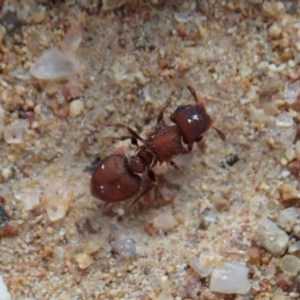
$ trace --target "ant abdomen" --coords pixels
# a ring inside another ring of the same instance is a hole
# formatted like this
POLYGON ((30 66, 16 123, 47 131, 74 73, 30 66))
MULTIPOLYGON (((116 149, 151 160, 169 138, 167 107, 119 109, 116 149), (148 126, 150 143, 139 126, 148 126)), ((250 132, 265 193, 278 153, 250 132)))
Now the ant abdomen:
POLYGON ((93 196, 104 201, 109 202, 116 202, 125 200, 131 197, 137 193, 141 184, 141 177, 133 173, 129 170, 128 164, 128 160, 126 156, 121 154, 116 154, 109 156, 99 163, 99 164, 92 174, 91 183, 90 189, 93 196))

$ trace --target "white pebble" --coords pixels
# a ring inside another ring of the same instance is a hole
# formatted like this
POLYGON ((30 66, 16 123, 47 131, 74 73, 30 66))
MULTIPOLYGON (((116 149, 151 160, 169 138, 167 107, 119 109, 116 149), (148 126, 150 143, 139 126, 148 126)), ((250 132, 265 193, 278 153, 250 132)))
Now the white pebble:
POLYGON ((204 278, 210 275, 213 269, 213 267, 210 263, 212 260, 213 262, 212 257, 205 257, 205 255, 201 254, 200 256, 196 255, 189 259, 189 264, 192 269, 201 277, 204 278))
POLYGON ((36 208, 40 203, 40 190, 36 188, 27 193, 22 194, 22 196, 20 200, 22 200, 25 210, 29 211, 36 208))
POLYGON ((117 253, 123 257, 130 258, 134 257, 136 255, 136 251, 135 242, 132 238, 127 238, 123 239, 112 242, 111 246, 112 246, 113 251, 117 253))
POLYGON ((249 282, 248 277, 249 269, 244 265, 239 264, 235 263, 226 262, 219 268, 215 268, 212 272, 210 283, 210 290, 213 292, 217 292, 229 294, 247 294, 249 291, 251 286, 249 282))
POLYGON ((103 0, 102 3, 102 10, 112 10, 116 8, 121 6, 122 5, 127 1, 125 0, 103 0))
POLYGON ((293 104, 297 99, 300 92, 300 81, 295 81, 297 82, 290 82, 286 83, 285 87, 284 96, 286 103, 291 104, 293 104))
POLYGON ((257 227, 256 234, 254 237, 257 243, 261 245, 268 251, 274 255, 282 255, 286 250, 288 245, 289 239, 288 235, 273 222, 270 220, 265 218, 265 219, 260 220, 257 227))
POLYGON ((286 151, 285 155, 289 162, 293 160, 295 156, 295 150, 292 148, 288 148, 286 151))
POLYGON ((284 272, 292 275, 296 275, 300 270, 300 259, 293 255, 286 255, 281 259, 280 264, 280 269, 284 272))
POLYGON ((85 253, 81 253, 77 255, 75 259, 78 264, 79 268, 82 269, 87 269, 93 262, 93 260, 90 255, 89 255, 85 253))
POLYGON ((77 100, 73 100, 70 104, 70 108, 69 113, 72 118, 74 118, 81 114, 82 110, 83 112, 84 106, 84 105, 82 101, 78 99, 77 100))
POLYGON ((174 300, 174 299, 172 295, 168 293, 163 291, 164 292, 161 292, 158 296, 157 300, 174 300))
POLYGON ((57 221, 63 218, 65 215, 73 198, 73 192, 70 185, 66 182, 58 178, 53 179, 49 179, 44 189, 42 198, 42 202, 44 206, 49 219, 53 222, 57 221))
POLYGON ((275 143, 276 146, 284 148, 287 148, 291 146, 295 138, 297 131, 297 127, 293 119, 292 115, 288 112, 284 112, 279 115, 276 118, 275 122, 272 123, 269 129, 269 136, 274 139, 275 143))
POLYGON ((2 276, 0 274, 0 300, 11 300, 11 296, 4 281, 2 276))
POLYGON ((294 207, 291 207, 281 210, 277 219, 277 224, 286 231, 289 232, 291 232, 293 227, 296 223, 299 216, 299 211, 294 207))
POLYGON ((289 246, 288 252, 290 253, 299 252, 300 250, 300 241, 298 241, 294 243, 289 246))
POLYGON ((25 135, 25 131, 28 126, 28 122, 27 120, 19 119, 17 120, 16 120, 4 127, 4 140, 9 144, 18 144, 22 143, 23 140, 25 135))
POLYGON ((178 223, 174 216, 171 214, 166 212, 162 212, 153 219, 153 225, 156 229, 160 229, 164 231, 168 231, 172 229, 177 226, 178 223))
POLYGON ((13 174, 12 170, 10 169, 12 168, 4 168, 1 170, 1 174, 4 180, 7 181, 13 174))
POLYGON ((190 21, 191 17, 190 13, 186 12, 175 12, 174 14, 174 18, 175 18, 177 22, 182 23, 186 23, 190 21))
POLYGON ((33 64, 29 71, 32 76, 38 79, 43 80, 58 80, 65 79, 71 76, 75 72, 75 68, 73 64, 69 61, 57 47, 55 47, 45 50, 38 60, 33 64))
POLYGON ((63 52, 67 55, 74 55, 75 52, 79 46, 82 40, 82 33, 81 29, 79 25, 74 24, 70 26, 63 39, 61 47, 63 52))

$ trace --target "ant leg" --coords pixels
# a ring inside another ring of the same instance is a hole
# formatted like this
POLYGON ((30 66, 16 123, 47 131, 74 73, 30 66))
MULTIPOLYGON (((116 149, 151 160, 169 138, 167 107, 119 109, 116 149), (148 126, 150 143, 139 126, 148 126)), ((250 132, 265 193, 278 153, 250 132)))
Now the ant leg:
POLYGON ((216 131, 220 138, 224 141, 226 141, 226 136, 222 131, 217 128, 213 126, 211 127, 216 131))
POLYGON ((136 138, 129 135, 127 136, 116 137, 112 136, 103 136, 102 139, 109 139, 114 141, 116 140, 120 141, 124 141, 128 139, 132 140, 131 141, 131 144, 137 147, 139 147, 138 142, 136 138))
POLYGON ((128 210, 133 207, 134 204, 139 200, 150 192, 156 185, 156 178, 154 172, 152 170, 148 170, 147 174, 150 179, 152 182, 148 187, 144 189, 138 197, 132 201, 132 202, 128 208, 128 210))
POLYGON ((129 139, 131 140, 131 144, 137 147, 139 147, 138 142, 138 141, 135 137, 131 136, 122 136, 118 139, 122 141, 129 139))
POLYGON ((107 202, 107 204, 106 202, 102 208, 102 213, 105 215, 110 215, 112 213, 113 203, 111 203, 107 202))
MULTIPOLYGON (((195 101, 198 105, 203 105, 203 102, 198 94, 196 93, 195 89, 191 86, 187 86, 188 89, 192 95, 195 101)), ((207 98, 204 96, 202 96, 203 101, 205 99, 207 98)))
POLYGON ((198 103, 198 99, 195 89, 191 86, 187 86, 187 87, 194 99, 196 103, 198 103))
POLYGON ((117 123, 113 124, 109 124, 109 126, 113 126, 121 128, 126 128, 128 132, 129 132, 131 136, 135 138, 137 140, 144 141, 144 139, 134 130, 130 127, 129 126, 117 123))
POLYGON ((177 164, 173 161, 172 160, 168 163, 170 163, 170 165, 178 171, 180 171, 180 169, 177 164))
POLYGON ((139 200, 146 195, 151 192, 151 191, 156 185, 157 184, 153 183, 151 185, 144 190, 142 192, 137 198, 133 200, 128 209, 128 210, 132 208, 137 202, 139 200))
POLYGON ((169 100, 168 98, 164 105, 160 111, 158 116, 157 119, 157 123, 161 122, 163 119, 163 115, 166 108, 171 104, 172 100, 170 97, 169 100))
POLYGON ((179 167, 178 166, 175 162, 171 161, 169 162, 172 167, 182 175, 183 175, 183 172, 181 168, 179 167))

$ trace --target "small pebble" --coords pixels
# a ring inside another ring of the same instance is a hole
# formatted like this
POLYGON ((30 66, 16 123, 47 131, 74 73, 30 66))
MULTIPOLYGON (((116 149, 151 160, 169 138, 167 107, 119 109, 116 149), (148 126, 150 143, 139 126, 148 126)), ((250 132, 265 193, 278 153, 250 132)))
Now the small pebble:
POLYGON ((210 290, 213 292, 218 292, 228 294, 247 294, 251 287, 248 277, 249 269, 244 265, 229 262, 225 262, 220 268, 215 268, 212 272, 210 283, 210 290))
POLYGON ((34 101, 31 99, 27 98, 26 100, 25 98, 25 103, 27 107, 27 109, 32 110, 34 109, 35 105, 34 101))
POLYGON ((11 177, 12 177, 13 173, 12 169, 10 168, 3 168, 1 171, 2 178, 6 181, 11 177))
POLYGON ((288 148, 286 151, 285 155, 288 161, 290 162, 294 159, 295 155, 295 150, 292 148, 288 148))
POLYGON ((291 162, 287 165, 287 167, 288 169, 291 174, 298 176, 300 173, 300 160, 295 160, 291 162))
POLYGON ((269 34, 270 37, 273 38, 277 38, 281 35, 282 31, 282 30, 281 26, 277 23, 273 23, 269 28, 268 30, 269 34))
POLYGON ((300 239, 300 224, 295 224, 297 225, 293 226, 293 233, 296 238, 300 239))
POLYGON ((281 259, 280 264, 280 269, 284 272, 292 275, 296 275, 300 270, 300 259, 297 257, 293 255, 286 255, 281 259))
POLYGON ((69 102, 70 101, 74 99, 79 98, 80 94, 79 85, 79 80, 77 76, 72 76, 67 83, 62 86, 61 91, 62 94, 65 100, 69 102))
POLYGON ((289 253, 293 253, 298 252, 300 251, 300 242, 298 239, 298 241, 292 244, 290 244, 288 251, 289 253))
POLYGON ((31 17, 32 21, 37 24, 42 23, 44 20, 46 16, 46 11, 45 7, 41 6, 38 11, 34 12, 31 17))
POLYGON ((191 16, 189 12, 175 12, 174 14, 174 18, 175 18, 177 22, 181 23, 185 23, 189 22, 189 21, 191 18, 191 16))
POLYGON ((282 16, 285 10, 284 4, 280 2, 275 2, 275 1, 273 2, 264 2, 262 5, 261 11, 263 16, 267 18, 276 19, 280 19, 282 16))
POLYGON ((75 68, 73 64, 69 61, 57 47, 53 47, 44 51, 40 57, 32 66, 28 72, 34 77, 41 80, 60 80, 65 79, 69 77, 75 73, 75 68))
POLYGON ((205 257, 203 254, 199 256, 197 255, 196 255, 189 259, 189 264, 192 269, 201 277, 204 278, 210 275, 213 269, 213 267, 210 263, 211 260, 212 262, 212 258, 205 257))
POLYGON ((84 253, 81 253, 77 255, 75 259, 78 264, 79 268, 82 269, 86 269, 90 266, 92 265, 93 261, 93 259, 88 254, 84 253))
POLYGON ((11 300, 11 296, 9 292, 8 291, 6 284, 4 281, 2 276, 0 274, 0 300, 11 300))
POLYGON ((0 45, 1 45, 4 39, 6 33, 6 29, 1 23, 0 26, 0 45))
POLYGON ((293 227, 296 223, 298 219, 299 215, 299 213, 295 207, 291 207, 281 210, 277 219, 277 224, 286 231, 289 232, 291 232, 293 227))
POLYGON ((284 96, 286 103, 291 104, 295 103, 297 101, 299 93, 300 93, 300 80, 294 82, 290 82, 286 83, 285 87, 284 96))
POLYGON ((84 108, 84 105, 82 101, 78 99, 75 99, 77 100, 73 100, 70 104, 69 109, 69 115, 73 118, 74 118, 80 115, 82 112, 84 108))
POLYGON ((39 206, 40 202, 40 190, 38 189, 33 189, 27 193, 23 193, 20 198, 20 200, 22 200, 25 210, 30 211, 28 210, 32 210, 39 206))
POLYGON ((279 191, 280 197, 282 201, 287 201, 296 199, 300 196, 298 196, 298 191, 291 185, 287 183, 286 183, 279 186, 278 191, 279 191))
POLYGON ((121 6, 129 0, 102 0, 102 10, 112 10, 116 8, 121 6))
POLYGON ((279 228, 275 223, 270 220, 265 218, 259 221, 258 224, 255 237, 256 242, 262 246, 268 251, 274 255, 282 255, 286 250, 288 246, 289 238, 289 237, 286 233, 286 232, 279 228))
POLYGON ((166 212, 162 212, 153 219, 153 224, 154 228, 159 229, 160 229, 166 232, 171 230, 172 229, 177 226, 178 223, 174 216, 170 213, 166 212))
POLYGON ((174 300, 173 296, 172 295, 168 293, 163 291, 164 292, 162 292, 158 295, 157 300, 174 300))
POLYGON ((132 257, 136 256, 136 250, 135 243, 134 239, 130 238, 126 238, 124 239, 118 240, 111 243, 111 244, 113 251, 123 257, 128 258, 134 258, 132 257))
POLYGON ((4 139, 6 143, 11 144, 18 144, 22 143, 25 135, 25 131, 27 127, 28 129, 28 122, 27 120, 19 119, 17 120, 16 120, 4 127, 4 139))
POLYGON ((82 31, 79 25, 74 24, 70 26, 63 39, 61 46, 61 48, 65 55, 74 55, 75 52, 79 46, 82 40, 82 31))
POLYGON ((73 193, 70 185, 66 182, 61 179, 57 178, 53 179, 49 179, 45 186, 43 191, 42 202, 46 210, 49 219, 53 222, 57 221, 63 218, 65 215, 73 198, 73 193))
POLYGON ((276 146, 282 148, 287 148, 291 146, 296 136, 297 131, 297 127, 293 119, 292 115, 288 112, 282 112, 281 114, 276 117, 275 122, 274 122, 270 125, 269 132, 269 136, 273 138, 275 142, 274 146, 276 146))
POLYGON ((22 96, 23 96, 26 91, 26 88, 24 86, 20 85, 16 85, 15 88, 15 92, 16 90, 17 95, 22 96))

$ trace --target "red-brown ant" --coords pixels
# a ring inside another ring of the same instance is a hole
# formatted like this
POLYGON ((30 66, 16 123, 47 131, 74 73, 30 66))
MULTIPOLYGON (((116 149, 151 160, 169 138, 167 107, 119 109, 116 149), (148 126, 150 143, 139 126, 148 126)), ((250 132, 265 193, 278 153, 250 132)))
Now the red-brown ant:
POLYGON ((202 139, 203 135, 210 127, 214 128, 222 140, 225 140, 225 135, 218 129, 212 126, 213 121, 205 109, 204 104, 196 93, 194 88, 188 86, 188 88, 194 98, 196 104, 192 105, 178 106, 169 119, 176 124, 170 126, 165 123, 163 118, 164 112, 167 107, 171 102, 170 98, 161 110, 157 118, 157 122, 155 128, 147 134, 145 140, 141 136, 128 126, 117 124, 115 125, 119 127, 125 127, 128 131, 132 142, 137 148, 137 154, 128 158, 122 154, 114 154, 107 157, 98 164, 91 177, 91 194, 95 197, 108 203, 110 203, 127 200, 138 193, 142 184, 143 176, 147 176, 151 180, 151 184, 143 190, 133 202, 134 203, 153 189, 155 185, 156 181, 155 175, 152 169, 158 162, 161 164, 165 162, 169 163, 176 168, 178 166, 171 160, 181 154, 186 154, 191 152, 194 143, 198 142, 202 139))

